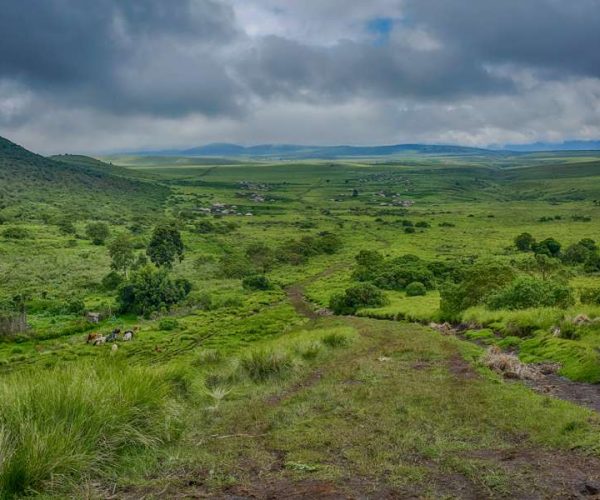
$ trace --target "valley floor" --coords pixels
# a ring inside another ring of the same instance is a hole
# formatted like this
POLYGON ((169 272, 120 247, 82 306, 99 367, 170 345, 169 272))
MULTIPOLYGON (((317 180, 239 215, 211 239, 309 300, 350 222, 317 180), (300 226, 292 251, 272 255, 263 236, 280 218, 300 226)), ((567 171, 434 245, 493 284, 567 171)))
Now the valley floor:
POLYGON ((281 380, 250 388, 236 387, 216 410, 196 409, 187 417, 198 424, 192 426, 153 478, 105 487, 116 498, 178 498, 216 497, 229 498, 501 498, 572 498, 599 493, 600 483, 599 415, 555 399, 536 395, 519 383, 506 383, 477 365, 478 348, 417 325, 357 318, 320 318, 308 328, 313 332, 343 327, 357 334, 351 344, 281 380))

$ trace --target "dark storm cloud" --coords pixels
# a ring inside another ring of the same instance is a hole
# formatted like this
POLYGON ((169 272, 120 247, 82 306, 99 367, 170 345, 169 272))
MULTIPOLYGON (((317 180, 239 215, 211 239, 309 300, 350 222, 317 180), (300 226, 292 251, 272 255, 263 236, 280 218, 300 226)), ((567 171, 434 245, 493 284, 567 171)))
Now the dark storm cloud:
POLYGON ((391 42, 384 45, 354 41, 342 41, 332 47, 315 47, 273 36, 263 39, 245 61, 242 68, 248 82, 257 93, 265 98, 275 95, 291 98, 301 98, 316 101, 345 100, 358 95, 371 98, 383 98, 414 97, 435 99, 501 91, 511 91, 513 87, 511 80, 493 74, 451 48, 426 52, 405 44, 391 42))
POLYGON ((551 120, 553 141, 560 137, 594 136, 600 127, 600 0, 326 0, 3 0, 0 9, 0 133, 10 135, 17 129, 24 138, 39 136, 39 123, 59 131, 71 128, 74 135, 92 134, 95 126, 109 137, 117 127, 146 125, 165 146, 179 141, 181 134, 208 136, 213 140, 231 140, 225 131, 215 137, 213 129, 232 131, 238 141, 280 138, 293 141, 304 129, 314 133, 303 136, 306 142, 320 142, 324 134, 309 118, 338 126, 340 134, 326 134, 345 142, 362 142, 365 131, 355 132, 356 123, 337 119, 337 112, 352 117, 369 116, 368 137, 382 136, 377 142, 415 139, 487 143, 539 138, 551 120), (72 122, 87 119, 86 130, 75 130, 72 122))
POLYGON ((237 36, 232 9, 214 0, 179 0, 171 2, 160 0, 4 0, 0 17, 0 79, 15 81, 42 94, 44 98, 78 105, 97 106, 117 112, 143 112, 172 115, 192 109, 212 114, 220 112, 229 113, 236 108, 235 99, 226 99, 236 87, 214 56, 213 50, 216 44, 225 44, 237 36))
POLYGON ((564 76, 575 74, 598 77, 600 73, 600 0, 407 0, 405 6, 408 19, 431 30, 447 46, 451 46, 480 62, 513 63, 535 68, 553 70, 564 76))

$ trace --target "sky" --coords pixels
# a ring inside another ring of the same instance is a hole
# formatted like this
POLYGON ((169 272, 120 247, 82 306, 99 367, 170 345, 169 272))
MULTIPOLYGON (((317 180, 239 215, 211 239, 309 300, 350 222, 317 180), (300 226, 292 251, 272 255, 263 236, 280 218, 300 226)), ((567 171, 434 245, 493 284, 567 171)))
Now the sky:
POLYGON ((215 142, 232 142, 246 145, 268 143, 373 145, 420 142, 476 146, 600 139, 600 0, 72 0, 2 0, 0 19, 0 135, 44 154, 70 152, 91 153, 189 147, 215 142))

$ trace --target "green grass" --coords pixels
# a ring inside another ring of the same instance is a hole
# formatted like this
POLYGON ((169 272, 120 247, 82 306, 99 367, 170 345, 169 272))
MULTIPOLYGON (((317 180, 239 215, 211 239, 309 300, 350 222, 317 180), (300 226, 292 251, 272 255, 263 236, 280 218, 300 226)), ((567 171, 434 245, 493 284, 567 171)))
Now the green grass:
MULTIPOLYGON (((254 470, 266 481, 332 480, 339 488, 359 477, 361 494, 375 496, 387 487, 406 495, 461 496, 439 479, 456 475, 473 487, 473 497, 526 495, 536 488, 544 492, 543 473, 535 470, 529 474, 530 483, 502 462, 480 460, 476 455, 515 447, 565 453, 573 447, 597 457, 598 416, 559 400, 539 396, 519 384, 506 383, 477 364, 482 350, 472 342, 516 349, 524 362, 560 362, 561 374, 577 381, 600 382, 600 329, 596 323, 575 326, 573 339, 554 337, 551 329, 581 314, 600 318, 600 305, 491 311, 481 305, 464 311, 459 321, 470 324, 466 343, 401 320, 426 324, 439 320, 439 291, 429 289, 426 296, 408 297, 401 291, 384 291, 391 302, 384 307, 358 310, 356 318, 321 318, 310 322, 294 309, 284 288, 299 283, 316 308, 326 307, 331 296, 353 285, 354 256, 361 250, 378 250, 388 259, 412 253, 428 261, 480 260, 519 261, 524 257, 512 248, 513 237, 527 231, 540 240, 552 236, 566 246, 587 237, 597 238, 600 220, 597 156, 549 154, 514 157, 414 157, 320 161, 239 161, 184 158, 112 158, 113 166, 85 157, 62 157, 62 163, 25 155, 26 165, 13 180, 0 212, 1 226, 26 229, 27 239, 0 238, 0 302, 5 302, 22 293, 26 298, 30 331, 0 341, 1 447, 0 484, 10 492, 62 496, 107 496, 112 491, 179 496, 183 484, 202 482, 203 493, 222 494, 226 487, 255 488, 254 470), (181 228, 186 257, 172 269, 173 276, 188 279, 194 288, 187 301, 168 313, 147 319, 115 315, 115 291, 102 288, 101 280, 111 269, 106 246, 94 246, 85 237, 84 225, 93 220, 107 220, 112 234, 131 232, 142 255, 155 223, 166 218, 181 228), (226 253, 243 254, 250 244, 262 243, 275 250, 287 241, 324 232, 337 233, 344 245, 335 255, 317 254, 298 266, 276 261, 267 272, 272 291, 245 291, 241 279, 224 279, 219 262, 226 253), (138 336, 110 356, 110 346, 89 346, 84 341, 87 332, 129 328, 140 325, 138 336), (107 312, 107 319, 95 327, 65 308, 74 299, 82 299, 87 309, 107 312), (254 216, 208 216, 199 210, 219 201, 254 216), (230 230, 200 233, 195 225, 207 221, 230 230), (405 219, 429 224, 408 235, 401 224, 405 219), (58 226, 64 216, 73 220, 76 234, 63 234, 58 226), (60 165, 44 185, 43 169, 60 165), (413 200, 411 208, 392 205, 396 199, 413 200), (80 170, 73 188, 67 181, 74 169, 80 170), (253 201, 250 193, 259 193, 266 201, 253 201), (591 222, 573 221, 584 214, 591 222), (132 196, 121 188, 135 186, 132 196), (542 223, 540 217, 561 217, 542 223)), ((599 287, 599 277, 571 267, 569 280, 575 288, 599 287)), ((23 151, 0 162, 0 176, 23 166, 23 151)))
POLYGON ((0 381, 0 458, 0 490, 5 498, 42 491, 67 491, 84 478, 93 477, 101 479, 116 475, 126 456, 135 453, 147 453, 174 438, 178 429, 178 415, 168 378, 163 372, 141 367, 134 368, 112 360, 98 360, 94 363, 84 362, 50 370, 21 371, 0 381))

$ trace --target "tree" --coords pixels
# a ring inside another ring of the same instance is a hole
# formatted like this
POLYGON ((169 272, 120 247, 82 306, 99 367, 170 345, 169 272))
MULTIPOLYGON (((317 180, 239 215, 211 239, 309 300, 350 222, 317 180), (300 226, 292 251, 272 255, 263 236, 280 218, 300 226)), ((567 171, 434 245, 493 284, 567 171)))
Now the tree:
POLYGON ((121 233, 114 238, 110 243, 108 247, 109 255, 111 259, 111 269, 124 273, 127 278, 128 271, 134 263, 135 259, 134 247, 132 239, 127 233, 121 233))
POLYGON ((533 251, 537 254, 541 254, 546 255, 550 257, 557 257, 560 253, 561 245, 558 241, 553 238, 548 238, 540 242, 533 244, 532 247, 533 251))
POLYGON ((88 223, 85 229, 87 237, 91 240, 94 245, 103 245, 110 234, 109 228, 107 224, 102 222, 88 223))
POLYGON ((532 247, 536 242, 535 238, 529 233, 525 232, 516 237, 514 241, 515 245, 518 250, 524 252, 532 251, 532 247))
POLYGON ((132 274, 130 281, 120 288, 118 298, 121 312, 148 315, 154 311, 167 310, 173 305, 177 304, 187 296, 191 290, 191 284, 184 279, 171 280, 166 269, 157 269, 152 266, 147 266, 132 274))
POLYGON ((349 288, 342 294, 335 294, 331 296, 329 306, 335 314, 354 314, 356 310, 362 307, 380 307, 389 303, 389 301, 382 291, 376 287, 368 283, 364 283, 349 288))
POLYGON ((180 233, 175 227, 164 224, 155 228, 150 242, 148 245, 146 252, 151 261, 158 267, 162 267, 171 268, 177 258, 180 262, 183 258, 184 248, 180 233))

